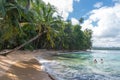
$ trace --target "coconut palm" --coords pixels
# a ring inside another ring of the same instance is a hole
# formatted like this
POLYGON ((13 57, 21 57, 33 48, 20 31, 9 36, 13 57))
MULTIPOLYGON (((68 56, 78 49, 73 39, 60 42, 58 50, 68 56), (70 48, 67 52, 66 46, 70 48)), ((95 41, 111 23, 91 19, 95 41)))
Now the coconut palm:
POLYGON ((54 17, 56 16, 53 16, 56 11, 55 7, 49 4, 45 5, 44 2, 37 2, 38 5, 36 6, 37 5, 33 5, 33 10, 34 8, 37 12, 36 11, 36 16, 37 20, 36 18, 36 23, 38 26, 39 24, 38 29, 40 32, 47 31, 46 34, 43 35, 41 40, 40 41, 41 46, 42 44, 42 48, 49 47, 54 47, 54 37, 56 37, 59 32, 59 28, 61 27, 61 23, 62 21, 60 17, 58 16, 54 17))
MULTIPOLYGON (((24 49, 29 47, 32 48, 45 48, 52 49, 50 48, 59 49, 71 49, 69 50, 76 49, 85 49, 90 48, 91 44, 91 31, 88 30, 84 31, 81 30, 81 26, 79 25, 71 25, 73 24, 69 21, 63 21, 62 17, 58 15, 53 15, 58 12, 56 11, 55 7, 49 4, 50 3, 46 4, 41 0, 0 0, 0 48, 4 48, 2 49, 8 48, 12 48, 13 50, 9 52, 11 52, 17 50, 23 47, 24 47, 24 49)), ((83 21, 83 19, 78 20, 82 23, 83 21)))
MULTIPOLYGON (((36 36, 28 40, 28 41, 17 47, 13 50, 12 51, 19 49, 27 44, 28 44, 38 38, 43 34, 46 33, 44 38, 42 38, 42 41, 45 40, 48 42, 44 42, 45 46, 52 46, 53 48, 54 44, 54 40, 53 42, 52 37, 55 37, 57 35, 53 32, 58 32, 56 31, 54 26, 58 26, 58 23, 60 23, 60 19, 56 17, 53 17, 53 14, 56 12, 54 7, 49 4, 45 5, 44 3, 39 0, 36 0, 32 1, 32 8, 28 11, 26 13, 26 8, 27 10, 29 9, 28 6, 30 4, 29 0, 28 1, 27 8, 21 5, 17 5, 19 4, 16 2, 13 3, 14 2, 3 2, 6 4, 10 3, 9 4, 10 7, 9 8, 4 5, 0 7, 2 8, 3 6, 3 10, 0 11, 3 12, 4 9, 6 11, 4 11, 5 15, 3 14, 2 13, 3 18, 3 20, 7 21, 11 21, 7 24, 10 24, 11 26, 8 25, 8 29, 9 28, 12 30, 9 32, 14 32, 15 28, 17 33, 18 31, 18 34, 22 32, 19 32, 19 30, 23 32, 24 33, 21 29, 22 26, 19 24, 25 23, 25 25, 31 23, 35 25, 33 26, 37 29, 35 30, 39 33, 36 36), (15 12, 13 16, 12 12, 15 12), (32 18, 32 17, 33 16, 35 17, 32 18), (31 15, 32 13, 32 15, 31 17, 31 15), (12 4, 12 7, 11 5, 12 4), (52 33, 52 36, 51 35, 52 33), (49 44, 51 45, 48 45, 49 44)), ((13 36, 11 33, 10 36, 13 36)), ((4 34, 8 36, 8 34, 4 34)), ((11 37, 6 38, 8 39, 11 37)), ((15 0, 11 0, 13 1, 15 0)))
MULTIPOLYGON (((18 4, 18 0, 1 0, 0 3, 0 17, 1 17, 0 21, 2 25, 0 25, 1 31, 1 40, 5 43, 7 41, 11 41, 12 38, 12 41, 15 37, 24 33, 21 28, 22 28, 21 24, 25 22, 30 23, 31 23, 33 19, 32 15, 33 16, 32 12, 30 11, 28 11, 30 7, 30 0, 27 0, 26 5, 27 6, 25 6, 18 4)), ((12 42, 14 42, 13 40, 12 42)))

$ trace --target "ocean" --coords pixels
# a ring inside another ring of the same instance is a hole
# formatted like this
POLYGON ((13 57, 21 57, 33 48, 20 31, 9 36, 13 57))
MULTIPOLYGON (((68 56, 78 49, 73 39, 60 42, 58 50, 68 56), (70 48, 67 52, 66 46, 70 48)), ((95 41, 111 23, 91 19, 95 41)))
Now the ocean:
POLYGON ((52 57, 52 60, 47 60, 40 57, 38 57, 38 59, 43 66, 44 66, 44 70, 55 77, 58 80, 120 80, 120 50, 89 50, 91 51, 86 51, 63 53, 59 53, 59 55, 56 55, 52 57))

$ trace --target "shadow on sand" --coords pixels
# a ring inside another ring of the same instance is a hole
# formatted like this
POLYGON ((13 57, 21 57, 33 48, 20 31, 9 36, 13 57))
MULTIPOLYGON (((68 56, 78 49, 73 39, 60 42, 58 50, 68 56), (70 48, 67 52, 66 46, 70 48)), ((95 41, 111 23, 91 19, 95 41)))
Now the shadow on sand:
MULTIPOLYGON (((0 76, 0 80, 53 80, 51 79, 50 79, 49 75, 43 71, 41 69, 40 65, 37 60, 33 59, 32 59, 28 61, 26 61, 18 62, 12 65, 9 70, 6 71, 4 75, 0 76)), ((7 66, 3 64, 10 64, 4 61, 1 63, 0 64, 1 65, 3 66, 3 71, 4 69, 4 68, 7 66)))

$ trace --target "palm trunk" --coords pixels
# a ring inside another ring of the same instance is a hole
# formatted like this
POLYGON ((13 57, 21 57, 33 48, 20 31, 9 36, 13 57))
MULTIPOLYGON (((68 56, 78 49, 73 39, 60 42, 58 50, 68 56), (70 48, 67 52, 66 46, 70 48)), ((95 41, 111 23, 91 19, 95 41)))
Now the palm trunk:
POLYGON ((28 11, 30 8, 30 0, 27 0, 26 10, 28 11))
POLYGON ((0 52, 0 55, 6 56, 8 54, 17 50, 18 50, 28 44, 40 37, 41 35, 47 32, 47 31, 42 32, 44 33, 40 33, 28 41, 17 47, 10 51, 6 52, 0 52))

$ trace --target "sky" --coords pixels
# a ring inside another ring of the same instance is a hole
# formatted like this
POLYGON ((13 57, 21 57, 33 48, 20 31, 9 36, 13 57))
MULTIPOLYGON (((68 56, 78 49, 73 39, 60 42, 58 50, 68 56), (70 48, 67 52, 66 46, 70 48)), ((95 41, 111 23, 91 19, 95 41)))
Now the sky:
POLYGON ((55 6, 57 10, 59 15, 61 15, 64 19, 65 20, 69 19, 70 20, 71 20, 73 25, 78 24, 78 21, 81 17, 84 18, 84 23, 80 24, 81 26, 82 24, 82 30, 85 30, 87 28, 92 30, 93 32, 93 36, 92 40, 93 42, 93 46, 100 47, 120 47, 120 0, 43 0, 47 5, 48 1, 49 3, 55 6))

